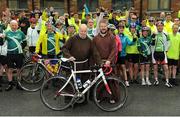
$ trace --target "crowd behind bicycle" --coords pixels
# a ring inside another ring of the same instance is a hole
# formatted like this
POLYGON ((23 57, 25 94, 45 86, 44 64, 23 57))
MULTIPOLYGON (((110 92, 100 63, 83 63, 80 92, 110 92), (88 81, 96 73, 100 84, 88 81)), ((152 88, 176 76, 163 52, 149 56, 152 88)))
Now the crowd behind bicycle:
MULTIPOLYGON (((127 87, 134 83, 142 85, 159 85, 158 72, 158 65, 162 66, 165 78, 165 85, 169 88, 179 85, 176 78, 180 52, 180 16, 172 18, 171 13, 169 12, 161 12, 158 17, 154 17, 149 14, 144 14, 140 22, 139 16, 133 7, 129 10, 122 11, 118 10, 108 10, 102 7, 96 9, 96 12, 89 12, 86 6, 82 11, 80 16, 78 13, 69 13, 59 14, 52 6, 41 11, 37 9, 32 12, 31 11, 29 16, 23 11, 16 15, 16 13, 12 12, 7 8, 2 13, 0 24, 0 77, 2 80, 3 72, 7 73, 8 85, 4 90, 8 91, 12 90, 14 86, 13 81, 13 70, 16 68, 18 72, 23 65, 24 54, 24 50, 28 50, 28 52, 33 54, 35 53, 40 55, 44 58, 52 58, 65 57, 71 60, 81 61, 86 59, 90 60, 87 64, 79 67, 86 68, 91 64, 101 64, 103 63, 108 66, 116 64, 113 73, 123 79, 127 87), (153 68, 153 75, 150 79, 150 73, 153 68), (138 73, 140 77, 138 81, 138 73)), ((2 91, 2 82, 0 85, 0 91, 2 91)), ((82 82, 87 80, 82 78, 82 82)))

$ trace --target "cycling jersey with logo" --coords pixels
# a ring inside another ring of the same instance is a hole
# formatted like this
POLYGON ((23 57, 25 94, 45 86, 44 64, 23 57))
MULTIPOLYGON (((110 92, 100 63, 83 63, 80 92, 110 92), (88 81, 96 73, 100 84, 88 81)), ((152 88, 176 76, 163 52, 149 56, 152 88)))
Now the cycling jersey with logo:
POLYGON ((88 29, 88 37, 92 40, 94 36, 93 31, 93 29, 88 29))
POLYGON ((6 53, 11 54, 17 54, 22 53, 22 49, 21 44, 25 39, 25 35, 22 31, 18 30, 14 32, 15 31, 8 30, 10 31, 5 32, 6 37, 8 44, 8 52, 6 53))
POLYGON ((166 36, 162 34, 164 33, 158 33, 156 36, 155 49, 155 51, 160 52, 166 51, 165 50, 164 39, 162 38, 167 38, 162 36, 166 36))
POLYGON ((49 56, 50 55, 55 55, 55 42, 54 33, 48 33, 47 46, 49 56))
POLYGON ((141 39, 140 37, 137 43, 138 49, 141 55, 144 55, 142 56, 146 57, 151 54, 150 46, 151 42, 151 38, 150 37, 146 37, 145 39, 145 37, 141 37, 141 39))

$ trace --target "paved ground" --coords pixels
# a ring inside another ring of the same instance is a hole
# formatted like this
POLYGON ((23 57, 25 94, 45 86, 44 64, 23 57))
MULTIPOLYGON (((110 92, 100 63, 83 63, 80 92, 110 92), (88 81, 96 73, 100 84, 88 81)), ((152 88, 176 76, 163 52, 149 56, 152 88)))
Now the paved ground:
MULTIPOLYGON (((154 116, 166 115, 167 116, 179 115, 180 117, 180 86, 175 87, 171 89, 168 88, 164 86, 164 82, 160 80, 160 86, 142 86, 134 84, 129 87, 128 90, 128 99, 124 107, 117 111, 113 112, 105 112, 99 109, 92 101, 85 105, 78 106, 78 105, 73 108, 68 108, 67 110, 63 111, 54 111, 47 108, 43 105, 40 99, 40 93, 38 92, 31 93, 15 89, 15 87, 12 91, 8 92, 3 91, 0 95, 0 115, 3 116, 7 115, 12 116, 10 115, 19 116, 42 116, 42 115, 46 116, 67 115, 72 116, 72 115, 76 116, 80 115, 85 116, 101 115, 102 116, 114 115, 119 116, 133 116, 131 115, 139 116, 143 115, 154 116)), ((180 84, 180 80, 179 81, 180 84)))

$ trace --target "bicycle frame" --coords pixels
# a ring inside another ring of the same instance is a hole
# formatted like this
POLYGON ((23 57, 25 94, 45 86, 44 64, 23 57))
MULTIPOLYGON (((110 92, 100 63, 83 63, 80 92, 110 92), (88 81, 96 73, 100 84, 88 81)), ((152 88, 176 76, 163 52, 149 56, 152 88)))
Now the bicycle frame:
POLYGON ((36 71, 37 71, 38 65, 42 65, 45 70, 52 76, 53 76, 57 75, 53 73, 54 72, 49 71, 45 64, 44 65, 43 61, 48 60, 57 60, 59 65, 58 70, 59 71, 61 67, 61 59, 38 59, 38 61, 34 64, 36 65, 34 70, 35 70, 34 72, 33 70, 33 76, 35 72, 36 71))
MULTIPOLYGON (((73 71, 75 70, 71 69, 71 74, 66 82, 60 90, 59 88, 59 92, 58 90, 56 97, 58 94, 61 94, 61 91, 66 87, 69 82, 73 79, 75 88, 77 90, 78 94, 78 95, 76 96, 81 97, 96 83, 101 77, 105 85, 106 89, 111 96, 112 93, 107 82, 105 78, 104 72, 103 71, 101 67, 99 70, 93 70, 95 71, 89 70, 85 70, 73 71), (76 80, 76 74, 88 73, 92 73, 93 72, 97 72, 95 73, 99 72, 99 75, 95 77, 95 79, 87 86, 89 87, 87 87, 81 92, 79 91, 76 80)), ((70 95, 70 94, 67 96, 72 96, 72 97, 75 95, 70 95)), ((76 64, 75 61, 74 64, 76 64)), ((66 96, 68 95, 66 94, 65 94, 66 96)))

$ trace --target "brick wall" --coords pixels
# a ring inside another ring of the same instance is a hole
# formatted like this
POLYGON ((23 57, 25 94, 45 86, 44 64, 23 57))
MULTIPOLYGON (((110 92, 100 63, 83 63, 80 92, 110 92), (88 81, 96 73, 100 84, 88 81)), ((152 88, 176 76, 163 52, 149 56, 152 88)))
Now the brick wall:
POLYGON ((77 12, 77 0, 70 0, 70 12, 77 12))
POLYGON ((1 11, 5 10, 5 9, 7 6, 7 1, 5 0, 0 0, 0 9, 1 11))
POLYGON ((176 17, 177 17, 178 12, 180 9, 180 0, 170 0, 172 1, 171 4, 171 9, 173 12, 173 16, 176 17))
MULTIPOLYGON (((180 0, 170 0, 171 2, 171 10, 173 11, 172 13, 173 17, 177 17, 177 13, 180 8, 180 0)), ((111 9, 112 7, 112 0, 98 0, 99 2, 99 6, 102 6, 106 8, 111 9)), ((78 11, 77 6, 77 0, 70 0, 70 12, 76 12, 78 11)), ((140 0, 133 0, 134 6, 136 10, 136 12, 138 12, 139 14, 140 10, 140 2, 141 0, 140 0)), ((7 0, 0 0, 0 7, 1 5, 0 9, 1 11, 5 9, 6 8, 8 4, 7 5, 7 0)), ((141 1, 143 1, 143 13, 148 11, 148 0, 143 0, 141 1)), ((39 8, 41 7, 40 4, 40 0, 34 0, 34 6, 39 8)), ((32 0, 28 0, 28 8, 30 12, 32 9, 32 0)), ((64 0, 64 4, 65 12, 68 12, 68 7, 67 0, 64 0)), ((150 13, 153 15, 157 15, 155 16, 159 15, 159 12, 154 13, 152 12, 150 13)))
POLYGON ((111 9, 112 7, 112 0, 99 0, 99 6, 103 6, 105 8, 111 9))
MULTIPOLYGON (((170 0, 171 4, 170 2, 171 6, 170 5, 171 9, 172 15, 174 17, 177 17, 177 13, 179 9, 180 11, 180 0, 170 0)), ((162 11, 149 12, 148 9, 148 0, 142 0, 143 1, 143 5, 141 6, 143 6, 142 10, 143 8, 143 13, 147 12, 151 13, 151 15, 155 16, 159 16, 159 13, 162 11)), ((141 0, 134 0, 134 6, 137 12, 139 13, 140 11, 140 2, 141 0)))

